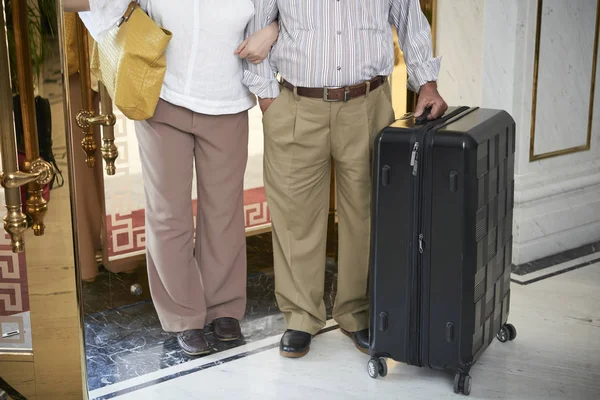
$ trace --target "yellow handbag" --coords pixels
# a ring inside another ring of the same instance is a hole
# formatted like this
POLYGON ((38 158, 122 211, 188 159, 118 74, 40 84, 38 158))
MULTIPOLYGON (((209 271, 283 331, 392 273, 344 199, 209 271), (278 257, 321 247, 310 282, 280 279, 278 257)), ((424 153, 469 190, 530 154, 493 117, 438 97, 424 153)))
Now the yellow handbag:
POLYGON ((108 32, 101 42, 94 45, 91 58, 91 71, 105 86, 115 106, 128 118, 132 120, 145 120, 152 117, 158 103, 166 68, 166 58, 165 51, 172 37, 171 32, 161 28, 139 7, 138 1, 133 1, 118 24, 108 32))
POLYGON ((79 69, 78 58, 78 53, 76 31, 75 27, 76 23, 77 13, 64 13, 64 21, 66 44, 66 53, 68 65, 68 77, 77 73, 79 69))
MULTIPOLYGON (((69 78, 79 72, 79 52, 76 27, 77 19, 78 18, 76 13, 68 12, 64 13, 65 45, 66 54, 68 67, 67 70, 69 78)), ((94 74, 90 77, 92 90, 96 92, 98 91, 98 83, 94 74)), ((93 38, 88 33, 90 52, 93 51, 93 38)))

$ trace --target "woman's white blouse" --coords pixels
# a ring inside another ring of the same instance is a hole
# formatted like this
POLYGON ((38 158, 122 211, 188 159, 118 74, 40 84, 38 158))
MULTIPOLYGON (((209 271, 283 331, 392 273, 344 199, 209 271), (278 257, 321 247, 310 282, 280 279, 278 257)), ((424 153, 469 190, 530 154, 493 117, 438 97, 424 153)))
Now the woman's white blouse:
MULTIPOLYGON (((168 102, 202 114, 218 115, 223 114, 234 114, 247 110, 255 105, 256 99, 242 82, 244 66, 242 60, 233 53, 243 40, 246 26, 254 14, 253 0, 141 0, 141 6, 159 26, 172 32, 173 36, 166 53, 167 69, 161 94, 161 98, 168 102)), ((90 11, 79 14, 92 36, 98 41, 102 40, 104 34, 115 26, 128 7, 130 0, 90 0, 90 11)))

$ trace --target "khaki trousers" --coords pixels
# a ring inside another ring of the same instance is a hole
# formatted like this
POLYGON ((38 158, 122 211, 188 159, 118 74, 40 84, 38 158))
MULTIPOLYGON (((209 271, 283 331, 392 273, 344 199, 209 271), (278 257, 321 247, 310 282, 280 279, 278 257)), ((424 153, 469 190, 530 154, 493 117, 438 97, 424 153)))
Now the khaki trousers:
POLYGON ((200 329, 218 317, 243 318, 246 304, 246 248, 243 206, 243 180, 247 161, 248 133, 248 113, 215 116, 198 114, 184 108, 178 107, 161 100, 152 119, 135 124, 141 160, 146 202, 146 238, 148 277, 153 301, 164 330, 170 332, 200 329), (195 247, 191 196, 194 162, 196 167, 198 200, 195 247))
POLYGON ((352 332, 368 328, 368 300, 367 289, 370 237, 371 152, 375 135, 394 120, 390 88, 387 83, 365 96, 348 101, 331 103, 318 99, 302 97, 283 88, 279 97, 272 104, 263 117, 265 133, 264 166, 266 192, 272 220, 276 294, 279 307, 286 317, 288 328, 315 334, 325 326, 326 312, 323 298, 324 290, 327 223, 328 218, 331 158, 335 161, 338 219, 338 287, 333 316, 343 329, 352 332))

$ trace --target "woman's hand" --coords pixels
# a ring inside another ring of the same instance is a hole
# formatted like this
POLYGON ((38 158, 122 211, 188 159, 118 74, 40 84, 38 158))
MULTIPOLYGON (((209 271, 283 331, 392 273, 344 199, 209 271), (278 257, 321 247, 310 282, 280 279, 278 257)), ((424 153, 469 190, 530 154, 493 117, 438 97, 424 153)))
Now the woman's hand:
POLYGON ((278 22, 276 21, 268 26, 258 31, 242 42, 236 50, 234 54, 255 64, 259 64, 266 58, 271 48, 277 40, 279 32, 278 22))

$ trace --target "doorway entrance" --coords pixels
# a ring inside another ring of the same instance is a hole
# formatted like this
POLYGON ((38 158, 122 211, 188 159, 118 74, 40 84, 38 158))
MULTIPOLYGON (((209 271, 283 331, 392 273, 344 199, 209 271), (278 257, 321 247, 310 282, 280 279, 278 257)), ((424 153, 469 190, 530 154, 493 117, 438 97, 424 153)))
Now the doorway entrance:
MULTIPOLYGON (((47 398, 76 399, 109 396, 112 387, 128 380, 192 361, 179 351, 173 337, 161 331, 151 300, 145 266, 144 199, 139 158, 133 124, 113 107, 101 84, 90 74, 89 64, 94 44, 76 15, 63 13, 61 0, 4 0, 0 33, 0 132, 2 142, 2 199, 8 210, 5 219, 6 235, 0 237, 0 388, 14 398, 47 398)), ((214 352, 232 351, 234 347, 258 342, 279 334, 286 328, 274 298, 270 221, 262 177, 262 127, 260 110, 256 107, 250 111, 250 135, 249 158, 245 180, 244 204, 248 251, 248 316, 243 325, 244 342, 214 345, 214 352)), ((331 194, 326 300, 329 316, 335 295, 337 239, 334 182, 331 194)), ((406 91, 406 71, 399 48, 392 78, 394 108, 398 116, 410 111, 415 99, 406 91)), ((431 22, 435 1, 421 1, 431 22)))

